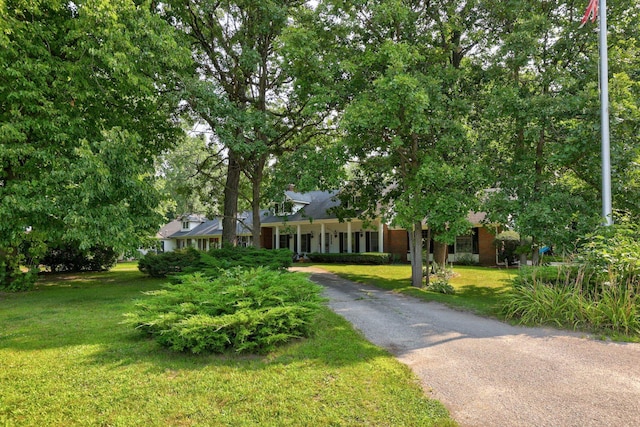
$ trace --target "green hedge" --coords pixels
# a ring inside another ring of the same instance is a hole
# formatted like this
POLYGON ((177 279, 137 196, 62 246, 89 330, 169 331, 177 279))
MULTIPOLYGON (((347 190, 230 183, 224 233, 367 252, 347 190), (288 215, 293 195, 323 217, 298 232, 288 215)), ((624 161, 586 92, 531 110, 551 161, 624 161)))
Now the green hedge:
POLYGON ((174 251, 156 254, 152 253, 148 253, 139 260, 138 265, 138 269, 143 273, 152 277, 165 277, 170 274, 181 273, 185 268, 197 265, 200 260, 201 253, 193 248, 186 248, 174 251))
POLYGON ((164 289, 145 293, 151 297, 136 302, 136 312, 127 314, 127 323, 155 338, 160 344, 177 351, 190 351, 194 353, 209 352, 220 353, 232 349, 238 352, 264 353, 272 350, 277 345, 297 338, 309 336, 314 319, 323 301, 320 287, 310 282, 306 275, 284 271, 276 271, 264 268, 252 269, 235 268, 226 271, 214 279, 198 274, 181 276, 176 284, 165 285, 164 289))
POLYGON ((369 253, 314 253, 308 254, 309 259, 314 262, 323 263, 333 263, 356 264, 379 265, 391 263, 391 254, 387 253, 377 253, 371 252, 369 253))
POLYGON ((71 272, 94 271, 107 271, 116 265, 118 254, 114 249, 102 246, 93 246, 87 249, 81 250, 78 244, 61 244, 47 248, 46 254, 40 262, 41 265, 47 268, 52 272, 71 272))
POLYGON ((249 247, 245 248, 237 247, 219 249, 212 249, 208 252, 199 251, 193 248, 187 248, 175 251, 158 254, 147 254, 139 261, 138 266, 140 271, 152 277, 165 277, 172 274, 202 272, 211 277, 219 275, 220 271, 238 267, 263 267, 274 270, 287 269, 292 263, 292 252, 287 249, 272 250, 249 247))

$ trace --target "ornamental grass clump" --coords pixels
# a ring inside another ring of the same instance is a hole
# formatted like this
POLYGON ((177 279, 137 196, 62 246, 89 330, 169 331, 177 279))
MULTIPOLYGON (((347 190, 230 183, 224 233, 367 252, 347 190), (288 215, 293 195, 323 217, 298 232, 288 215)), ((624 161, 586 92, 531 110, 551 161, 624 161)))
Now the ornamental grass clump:
POLYGON ((525 324, 552 324, 562 327, 625 335, 631 337, 640 337, 640 231, 636 225, 623 224, 603 229, 586 239, 571 264, 558 267, 542 267, 531 269, 521 269, 518 277, 514 280, 512 290, 504 301, 503 312, 507 318, 516 319, 525 324))
POLYGON ((270 270, 265 268, 249 269, 235 268, 222 273, 218 278, 209 278, 199 273, 181 276, 179 283, 165 285, 163 289, 145 293, 150 297, 137 301, 135 312, 127 314, 127 322, 156 339, 159 343, 176 351, 205 352, 221 353, 232 349, 238 352, 263 353, 273 350, 275 346, 297 338, 307 337, 311 332, 314 319, 320 308, 323 300, 320 295, 321 288, 310 282, 304 274, 270 270))

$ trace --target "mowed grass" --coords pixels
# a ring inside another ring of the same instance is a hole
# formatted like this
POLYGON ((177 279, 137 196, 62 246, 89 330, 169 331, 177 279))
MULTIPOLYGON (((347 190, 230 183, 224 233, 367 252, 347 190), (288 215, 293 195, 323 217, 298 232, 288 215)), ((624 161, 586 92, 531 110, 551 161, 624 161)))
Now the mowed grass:
POLYGON ((411 286, 411 266, 406 264, 373 266, 368 265, 312 264, 315 266, 325 269, 349 280, 364 283, 414 296, 429 301, 437 301, 452 306, 488 316, 499 316, 500 297, 510 288, 509 282, 517 275, 517 270, 500 268, 469 266, 453 266, 454 277, 450 279, 450 283, 456 290, 455 295, 447 295, 428 291, 411 286))
POLYGON ((122 323, 123 314, 133 309, 133 299, 145 297, 140 292, 159 288, 163 280, 143 278, 134 264, 121 264, 111 272, 105 273, 43 276, 34 291, 16 294, 0 294, 0 426, 284 426, 406 426, 455 425, 442 405, 426 397, 413 375, 386 352, 367 342, 340 317, 325 308, 320 315, 314 337, 293 343, 265 356, 215 355, 198 355, 174 353, 159 346, 122 323))

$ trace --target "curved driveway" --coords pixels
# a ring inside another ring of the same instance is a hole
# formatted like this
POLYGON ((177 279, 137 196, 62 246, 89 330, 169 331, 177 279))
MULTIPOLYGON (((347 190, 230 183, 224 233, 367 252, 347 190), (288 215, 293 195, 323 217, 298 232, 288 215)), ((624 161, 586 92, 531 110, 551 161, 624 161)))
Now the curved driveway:
POLYGON ((441 401, 462 426, 640 426, 640 344, 614 343, 588 339, 579 334, 548 329, 516 327, 497 321, 454 310, 437 303, 426 302, 373 287, 352 282, 313 267, 296 267, 295 270, 310 272, 312 281, 324 285, 330 308, 348 320, 371 342, 388 350, 414 371, 428 395, 441 401))

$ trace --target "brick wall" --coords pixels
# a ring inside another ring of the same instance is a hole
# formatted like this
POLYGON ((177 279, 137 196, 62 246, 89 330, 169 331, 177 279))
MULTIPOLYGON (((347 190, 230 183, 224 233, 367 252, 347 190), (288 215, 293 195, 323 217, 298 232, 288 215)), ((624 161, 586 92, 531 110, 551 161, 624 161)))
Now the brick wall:
POLYGON ((484 227, 480 227, 478 232, 479 254, 479 261, 480 265, 485 266, 492 266, 496 264, 496 250, 494 244, 495 235, 488 228, 484 227))
POLYGON ((389 230, 385 224, 384 248, 384 252, 391 253, 398 256, 401 262, 407 262, 408 242, 408 235, 406 230, 389 230))

